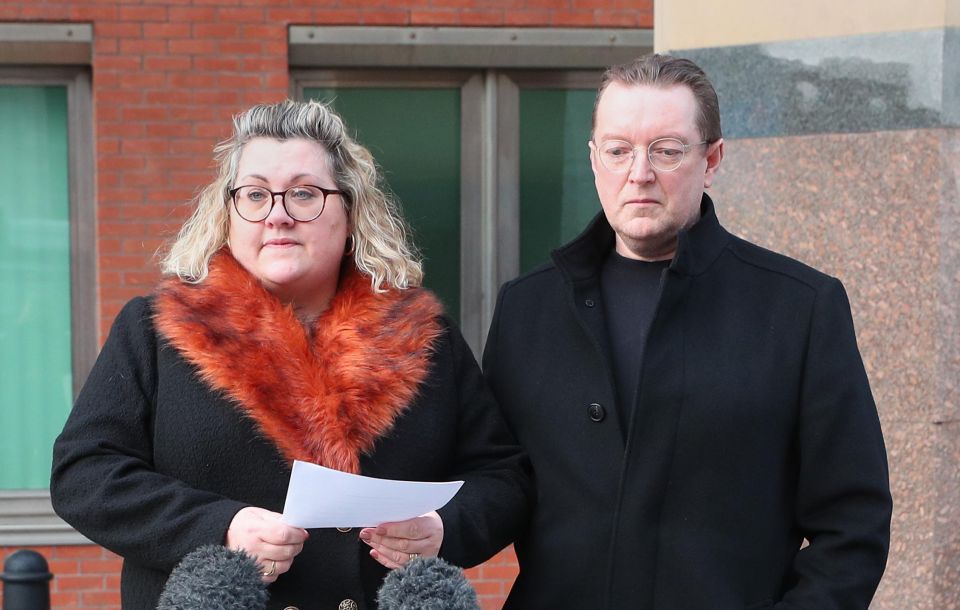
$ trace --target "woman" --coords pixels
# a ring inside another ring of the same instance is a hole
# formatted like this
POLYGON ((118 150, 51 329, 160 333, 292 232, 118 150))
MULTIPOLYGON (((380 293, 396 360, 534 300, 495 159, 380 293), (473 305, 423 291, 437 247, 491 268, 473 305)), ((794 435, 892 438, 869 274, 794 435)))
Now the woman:
POLYGON ((134 299, 123 308, 54 448, 51 493, 56 512, 92 540, 123 556, 122 593, 124 610, 153 610, 170 570, 193 548, 212 543, 243 550, 257 560, 271 594, 270 608, 376 608, 375 593, 387 571, 419 555, 439 555, 461 566, 475 565, 512 540, 526 513, 530 486, 524 460, 506 430, 470 350, 433 295, 418 286, 423 275, 394 204, 379 187, 378 173, 369 152, 349 137, 340 118, 322 103, 288 101, 253 108, 234 119, 234 135, 216 148, 220 175, 197 197, 196 206, 162 263, 165 278, 151 297, 134 299), (465 480, 465 485, 447 507, 415 519, 361 530, 301 530, 279 521, 292 463, 295 458, 373 477, 415 480, 465 480))

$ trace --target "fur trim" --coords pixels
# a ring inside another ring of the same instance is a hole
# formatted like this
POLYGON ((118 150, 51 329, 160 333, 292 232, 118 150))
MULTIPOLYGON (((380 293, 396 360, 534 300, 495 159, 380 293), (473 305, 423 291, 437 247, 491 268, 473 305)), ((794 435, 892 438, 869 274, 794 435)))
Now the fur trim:
POLYGON ((424 289, 392 290, 382 294, 371 291, 369 278, 352 268, 342 273, 339 288, 327 310, 313 323, 312 340, 289 306, 282 304, 227 252, 221 252, 211 261, 209 278, 197 285, 187 284, 174 277, 164 280, 157 290, 154 320, 157 330, 196 368, 203 380, 232 399, 288 459, 309 461, 345 472, 358 473, 360 455, 371 452, 377 439, 389 432, 398 416, 411 404, 429 369, 432 346, 442 330, 438 319, 443 309, 436 297, 424 289))

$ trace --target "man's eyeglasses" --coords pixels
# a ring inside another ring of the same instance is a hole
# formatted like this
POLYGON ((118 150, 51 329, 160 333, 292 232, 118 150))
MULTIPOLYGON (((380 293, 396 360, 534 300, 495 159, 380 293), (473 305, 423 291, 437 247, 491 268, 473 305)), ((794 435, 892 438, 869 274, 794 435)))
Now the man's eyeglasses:
MULTIPOLYGON (((692 147, 708 143, 704 141, 690 144, 686 144, 675 138, 661 138, 651 142, 646 148, 646 153, 652 167, 658 171, 669 172, 678 169, 682 163, 686 152, 692 147)), ((626 141, 618 140, 608 140, 595 145, 599 159, 604 168, 613 173, 626 173, 632 167, 638 151, 642 151, 643 147, 634 145, 626 141)))
POLYGON ((346 195, 343 191, 323 188, 313 185, 297 185, 280 192, 274 192, 264 187, 246 185, 232 188, 229 192, 238 215, 249 222, 260 222, 267 218, 275 205, 276 197, 281 197, 282 205, 288 216, 297 222, 309 222, 319 217, 324 210, 326 199, 329 195, 346 195))

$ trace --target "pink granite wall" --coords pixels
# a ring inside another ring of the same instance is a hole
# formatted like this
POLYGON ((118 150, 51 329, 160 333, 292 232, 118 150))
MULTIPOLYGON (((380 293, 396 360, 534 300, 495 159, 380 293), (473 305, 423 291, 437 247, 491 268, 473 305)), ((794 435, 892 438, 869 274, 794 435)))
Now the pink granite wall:
POLYGON ((920 129, 912 130, 728 140, 720 178, 711 190, 721 220, 730 230, 757 243, 792 256, 840 278, 849 292, 861 350, 877 402, 887 444, 895 506, 890 560, 872 608, 887 610, 946 610, 960 608, 960 397, 960 203, 957 186, 960 175, 960 129, 920 129))

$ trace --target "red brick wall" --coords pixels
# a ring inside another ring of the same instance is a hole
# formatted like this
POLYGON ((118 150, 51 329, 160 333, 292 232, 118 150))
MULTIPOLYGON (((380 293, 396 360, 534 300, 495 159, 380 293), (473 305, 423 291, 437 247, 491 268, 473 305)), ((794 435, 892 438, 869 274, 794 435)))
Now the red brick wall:
MULTIPOLYGON (((92 67, 97 211, 97 264, 100 330, 103 337, 125 300, 148 291, 158 277, 153 255, 164 239, 171 237, 184 217, 186 203, 196 190, 211 179, 211 146, 228 134, 230 116, 254 103, 276 101, 288 95, 287 28, 289 24, 331 25, 597 27, 652 28, 653 0, 2 0, 0 22, 52 21, 93 23, 94 36, 92 67)), ((118 560, 97 547, 55 547, 41 549, 54 570, 54 606, 59 609, 118 608, 118 560)), ((515 558, 510 550, 471 572, 487 610, 498 608, 516 573, 515 558)), ((15 549, 0 548, 4 556, 15 549)))

